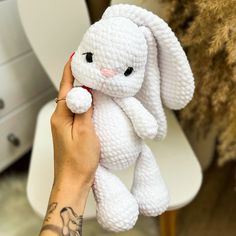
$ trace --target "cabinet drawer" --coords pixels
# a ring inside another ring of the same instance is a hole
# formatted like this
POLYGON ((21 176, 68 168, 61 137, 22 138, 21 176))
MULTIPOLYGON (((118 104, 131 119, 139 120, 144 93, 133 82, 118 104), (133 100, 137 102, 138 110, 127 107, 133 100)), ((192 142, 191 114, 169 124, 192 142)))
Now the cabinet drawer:
POLYGON ((40 108, 49 100, 55 97, 55 89, 53 88, 47 91, 26 105, 23 106, 2 119, 0 121, 0 171, 8 161, 8 165, 9 163, 16 159, 20 156, 31 147, 33 141, 33 137, 35 128, 36 118, 40 108))
POLYGON ((27 102, 42 92, 47 90, 52 85, 46 74, 42 68, 35 55, 31 52, 1 67, 0 68, 0 117, 2 117, 14 109, 27 102))
POLYGON ((31 50, 30 44, 29 43, 27 39, 20 21, 19 15, 18 13, 16 0, 8 0, 4 1, 0 1, 0 64, 10 60, 15 57, 27 51, 31 50))

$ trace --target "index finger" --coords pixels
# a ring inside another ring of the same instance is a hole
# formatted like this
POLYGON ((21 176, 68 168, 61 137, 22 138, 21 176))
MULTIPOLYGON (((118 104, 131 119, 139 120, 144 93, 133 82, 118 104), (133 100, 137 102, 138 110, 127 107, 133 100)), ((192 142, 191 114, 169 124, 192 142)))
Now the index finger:
MULTIPOLYGON (((73 87, 74 78, 71 71, 71 60, 69 60, 66 64, 64 68, 62 79, 60 83, 60 86, 58 95, 58 99, 65 99, 67 94, 73 87)), ((65 100, 61 100, 57 102, 56 112, 61 114, 62 115, 69 115, 73 114, 71 112, 66 105, 66 104, 65 100)))
POLYGON ((62 79, 60 83, 60 86, 59 91, 58 98, 63 98, 67 95, 68 91, 72 89, 73 87, 74 78, 71 71, 71 60, 69 60, 66 64, 64 68, 62 79))

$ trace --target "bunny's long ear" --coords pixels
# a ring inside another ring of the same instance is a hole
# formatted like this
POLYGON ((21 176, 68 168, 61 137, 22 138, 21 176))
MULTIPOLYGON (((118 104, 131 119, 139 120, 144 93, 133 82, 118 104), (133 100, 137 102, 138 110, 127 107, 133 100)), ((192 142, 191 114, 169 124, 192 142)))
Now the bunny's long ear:
POLYGON ((145 75, 143 83, 141 88, 137 94, 136 93, 136 98, 140 100, 147 110, 156 118, 158 125, 158 132, 156 138, 160 140, 164 138, 166 134, 167 130, 167 123, 161 99, 160 84, 161 86, 160 76, 160 72, 158 66, 157 44, 155 39, 151 31, 147 27, 141 26, 140 28, 144 35, 148 46, 147 61, 145 71, 145 75))
MULTIPOLYGON (((146 65, 150 67, 154 66, 159 67, 160 73, 160 93, 157 89, 152 79, 148 79, 151 81, 140 89, 148 91, 139 91, 147 96, 141 96, 143 100, 149 101, 149 110, 152 114, 154 110, 156 110, 155 106, 157 105, 157 99, 161 99, 164 105, 171 109, 180 109, 186 106, 193 96, 194 88, 194 81, 190 67, 186 56, 179 42, 174 34, 167 24, 162 19, 150 12, 142 8, 133 5, 123 4, 117 4, 119 5, 114 5, 108 8, 103 15, 103 18, 118 17, 123 17, 129 19, 142 28, 143 26, 149 29, 156 41, 157 45, 158 57, 157 61, 158 65, 156 64, 146 65), (156 92, 156 96, 152 94, 156 92)), ((146 79, 152 74, 150 73, 146 74, 146 79)), ((163 129, 162 135, 163 137, 165 131, 163 129)))

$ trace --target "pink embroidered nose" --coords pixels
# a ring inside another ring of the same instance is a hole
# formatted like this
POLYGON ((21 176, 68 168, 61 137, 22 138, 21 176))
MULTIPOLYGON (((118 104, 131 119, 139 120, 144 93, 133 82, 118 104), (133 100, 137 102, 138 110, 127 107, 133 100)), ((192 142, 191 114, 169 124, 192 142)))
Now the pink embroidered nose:
POLYGON ((115 70, 106 68, 102 68, 100 71, 103 76, 108 77, 113 77, 117 72, 115 70))

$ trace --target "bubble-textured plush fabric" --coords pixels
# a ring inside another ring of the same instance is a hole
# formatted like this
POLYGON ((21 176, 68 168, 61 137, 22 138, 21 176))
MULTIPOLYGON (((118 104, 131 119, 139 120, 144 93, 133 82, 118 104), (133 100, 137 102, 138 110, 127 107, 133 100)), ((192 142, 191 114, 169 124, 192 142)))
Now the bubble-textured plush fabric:
POLYGON ((92 103, 90 93, 83 87, 91 89, 94 109, 93 120, 96 132, 100 140, 101 148, 100 162, 96 173, 93 187, 95 199, 97 203, 97 215, 98 221, 104 228, 117 232, 131 229, 137 220, 139 213, 149 216, 158 216, 167 209, 169 200, 168 191, 159 169, 156 159, 144 141, 145 138, 164 138, 167 128, 163 105, 173 109, 181 109, 191 100, 194 89, 194 80, 185 54, 174 34, 165 22, 157 16, 146 10, 136 6, 121 4, 107 8, 101 20, 92 25, 87 31, 72 59, 71 66, 73 75, 82 87, 75 87, 68 93, 66 103, 73 113, 82 113, 88 110, 92 103), (130 192, 119 179, 110 170, 120 170, 128 167, 136 163, 132 188, 130 192))

